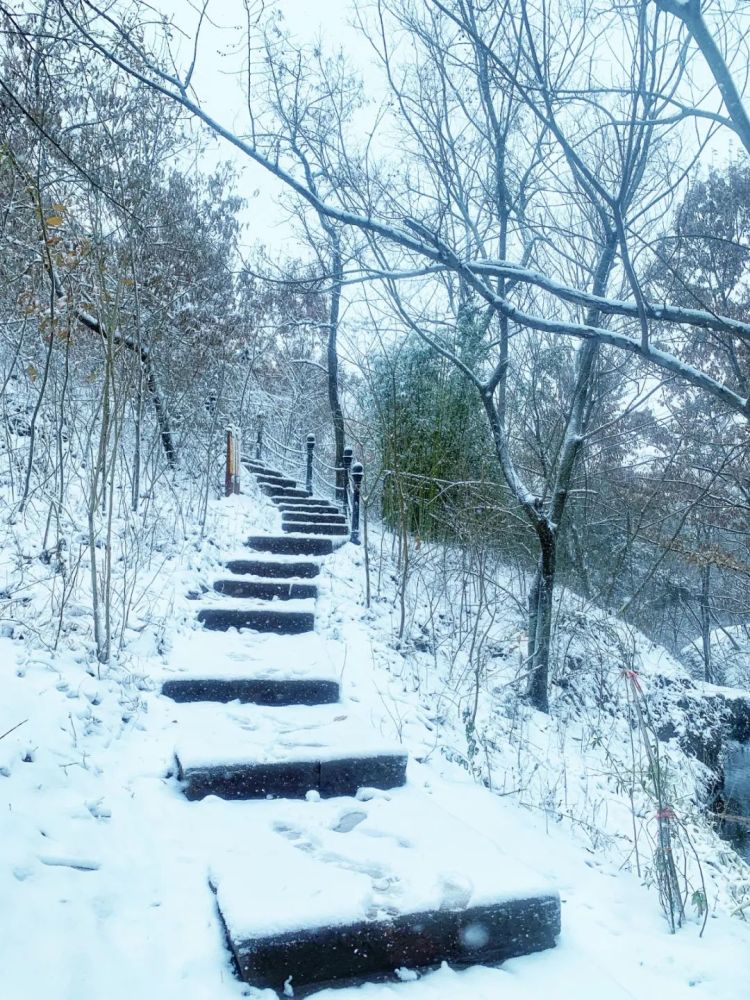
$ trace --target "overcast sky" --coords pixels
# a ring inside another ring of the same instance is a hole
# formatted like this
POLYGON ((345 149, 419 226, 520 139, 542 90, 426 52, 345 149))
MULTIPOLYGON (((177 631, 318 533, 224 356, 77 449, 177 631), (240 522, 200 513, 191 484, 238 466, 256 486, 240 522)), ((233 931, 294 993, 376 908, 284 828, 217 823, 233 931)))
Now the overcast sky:
MULTIPOLYGON (((241 133, 247 129, 246 86, 246 16, 244 0, 209 0, 208 21, 203 25, 194 80, 195 91, 206 110, 224 126, 241 133)), ((352 0, 277 0, 265 4, 267 14, 274 10, 281 11, 287 30, 301 43, 322 39, 325 50, 331 51, 341 46, 366 81, 370 95, 377 101, 379 85, 372 52, 367 42, 352 25, 355 15, 352 0)), ((212 140, 211 148, 199 166, 209 171, 221 160, 232 160, 241 172, 240 194, 248 200, 246 242, 259 241, 276 251, 293 255, 299 250, 285 211, 278 203, 283 191, 282 185, 223 140, 212 140)), ((156 0, 155 5, 186 33, 180 54, 185 68, 190 60, 198 17, 195 0, 156 0)), ((725 162, 732 150, 728 132, 722 130, 703 162, 725 162)), ((694 66, 690 68, 702 75, 702 58, 693 52, 694 66)), ((360 11, 367 5, 359 2, 360 11)))
MULTIPOLYGON (((246 88, 246 15, 242 0, 210 0, 208 7, 209 21, 202 26, 198 60, 193 80, 196 93, 205 109, 224 126, 241 133, 247 129, 246 88)), ((260 242, 274 250, 294 256, 300 251, 286 212, 279 201, 283 193, 283 185, 229 144, 221 140, 211 140, 211 149, 200 165, 203 170, 210 170, 221 161, 231 160, 241 172, 240 194, 249 201, 245 217, 249 227, 244 237, 248 243, 260 242)), ((349 0, 324 0, 323 4, 303 0, 280 0, 266 6, 268 11, 274 8, 282 13, 286 27, 302 43, 323 39, 325 48, 331 50, 341 46, 366 77, 372 61, 372 54, 366 42, 352 26, 353 17, 349 0)), ((158 9, 173 18, 189 38, 194 38, 198 13, 183 0, 157 0, 158 9)), ((181 54, 187 65, 193 50, 185 38, 181 54)))

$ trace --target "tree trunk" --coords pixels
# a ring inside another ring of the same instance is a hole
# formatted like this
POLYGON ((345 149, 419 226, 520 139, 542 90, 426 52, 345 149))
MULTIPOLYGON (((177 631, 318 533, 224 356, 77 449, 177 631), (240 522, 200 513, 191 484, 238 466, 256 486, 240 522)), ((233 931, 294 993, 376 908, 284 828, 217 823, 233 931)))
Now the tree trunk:
POLYGON ((530 597, 529 620, 529 647, 531 655, 529 666, 530 673, 527 691, 529 702, 536 709, 545 713, 549 712, 548 684, 549 680, 549 668, 557 546, 557 534, 548 524, 541 524, 537 531, 540 547, 540 557, 530 597))
POLYGON ((712 660, 711 637, 710 583, 711 569, 711 563, 707 563, 700 568, 701 581, 700 614, 703 660, 704 664, 704 679, 711 684, 714 680, 714 674, 712 660))
POLYGON ((527 654, 527 667, 529 671, 533 671, 533 667, 536 647, 536 637, 537 619, 539 603, 540 583, 541 576, 540 567, 538 567, 534 577, 528 597, 528 631, 527 654))
POLYGON ((333 425, 335 446, 336 490, 337 498, 343 497, 344 483, 343 454, 345 445, 344 420, 338 392, 338 370, 337 339, 343 271, 339 231, 331 230, 330 235, 332 247, 331 262, 331 271, 332 285, 329 315, 327 350, 328 395, 333 425))

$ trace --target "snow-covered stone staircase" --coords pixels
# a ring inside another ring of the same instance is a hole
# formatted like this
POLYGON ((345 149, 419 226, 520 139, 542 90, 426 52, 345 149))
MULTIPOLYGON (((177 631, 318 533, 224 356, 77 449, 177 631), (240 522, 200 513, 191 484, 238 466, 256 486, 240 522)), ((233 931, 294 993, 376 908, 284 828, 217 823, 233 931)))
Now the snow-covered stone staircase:
POLYGON ((281 534, 253 536, 246 541, 252 557, 227 560, 224 574, 200 595, 197 617, 206 629, 192 641, 204 641, 210 663, 203 672, 166 679, 161 691, 175 702, 176 772, 185 797, 219 813, 221 834, 210 876, 228 943, 242 980, 289 994, 330 983, 376 978, 448 961, 460 965, 494 962, 554 946, 560 923, 559 897, 524 871, 503 869, 495 845, 439 806, 417 783, 407 784, 408 755, 399 744, 386 741, 373 729, 364 708, 344 698, 314 620, 321 558, 332 553, 348 534, 346 519, 333 503, 307 495, 292 479, 260 463, 249 463, 261 490, 281 512, 281 534))

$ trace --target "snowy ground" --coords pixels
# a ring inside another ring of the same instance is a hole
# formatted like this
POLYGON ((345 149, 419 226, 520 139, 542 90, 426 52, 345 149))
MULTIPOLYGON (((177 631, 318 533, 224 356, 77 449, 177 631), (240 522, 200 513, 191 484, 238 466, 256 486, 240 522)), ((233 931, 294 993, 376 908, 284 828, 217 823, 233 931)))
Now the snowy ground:
MULTIPOLYGON (((3 683, 0 734, 18 726, 0 740, 0 995, 10 1000, 224 1000, 253 994, 233 979, 208 880, 218 844, 227 844, 233 822, 242 837, 244 813, 253 803, 228 805, 217 800, 187 803, 171 774, 179 708, 157 693, 161 679, 178 668, 205 667, 206 638, 194 625, 195 604, 182 595, 216 576, 223 554, 235 554, 248 531, 273 530, 277 515, 250 496, 213 504, 210 534, 222 547, 199 541, 183 547, 153 589, 148 619, 130 632, 118 662, 99 677, 85 644, 69 642, 53 653, 32 642, 0 637, 3 683)), ((696 819, 690 821, 707 879, 709 915, 704 934, 696 913, 676 935, 669 935, 644 859, 639 879, 632 856, 632 812, 626 786, 617 779, 615 752, 623 743, 616 719, 602 723, 607 738, 592 739, 589 720, 561 725, 487 695, 476 724, 484 767, 491 772, 494 795, 474 780, 482 771, 468 750, 461 714, 446 695, 447 658, 393 648, 393 601, 384 599, 366 611, 363 599, 362 551, 346 546, 324 564, 313 669, 341 678, 345 697, 341 710, 366 720, 376 738, 405 746, 411 755, 408 787, 490 841, 497 861, 488 884, 522 871, 557 888, 563 901, 561 941, 554 951, 506 962, 501 968, 443 969, 415 978, 336 991, 337 1000, 402 997, 406 1000, 511 1000, 631 998, 747 1000, 750 977, 750 926, 734 910, 750 880, 750 872, 696 819)), ((338 806, 333 801, 290 804, 288 819, 324 841, 338 806)), ((279 670, 274 644, 250 635, 225 637, 224 664, 246 647, 257 669, 279 670)), ((259 910, 283 914, 286 903, 278 898, 258 901, 259 910)), ((500 668, 485 686, 503 689, 500 668)), ((636 810, 645 831, 649 823, 644 802, 636 810)), ((676 766, 687 768, 686 760, 674 751, 676 766)))

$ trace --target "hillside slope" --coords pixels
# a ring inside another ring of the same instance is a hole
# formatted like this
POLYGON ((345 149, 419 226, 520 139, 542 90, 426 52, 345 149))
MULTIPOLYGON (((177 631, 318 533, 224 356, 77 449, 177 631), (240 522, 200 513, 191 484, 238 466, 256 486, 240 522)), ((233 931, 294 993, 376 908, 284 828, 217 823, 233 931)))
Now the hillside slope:
MULTIPOLYGON (((338 998, 405 995, 413 1000, 505 997, 529 1000, 543 996, 736 1000, 746 997, 750 965, 750 930, 738 910, 745 902, 750 872, 712 832, 694 804, 706 771, 685 755, 674 740, 662 749, 674 775, 671 787, 694 852, 687 875, 699 889, 698 859, 705 881, 708 918, 702 937, 703 914, 689 905, 684 928, 670 936, 653 885, 653 810, 647 789, 639 788, 631 737, 621 663, 596 664, 585 656, 584 622, 577 622, 579 656, 568 660, 579 675, 560 685, 552 718, 531 713, 511 695, 516 662, 510 646, 523 642, 511 612, 492 621, 498 655, 479 679, 479 708, 470 726, 465 712, 472 676, 451 645, 450 609, 425 642, 394 642, 395 594, 386 581, 395 569, 383 555, 380 596, 364 607, 362 550, 346 544, 324 566, 317 610, 318 630, 332 673, 341 678, 346 706, 367 717, 375 734, 404 746, 412 756, 409 784, 495 845, 500 869, 523 867, 557 888, 563 900, 562 934, 557 948, 495 968, 443 969, 421 975, 405 969, 393 981, 337 991, 338 998), (616 704, 601 693, 622 691, 616 704)), ((225 822, 216 800, 205 800, 198 810, 184 799, 174 775, 175 705, 159 694, 159 684, 181 664, 210 655, 214 640, 195 625, 195 605, 186 595, 212 579, 222 559, 240 552, 246 535, 275 527, 277 514, 256 493, 211 504, 206 538, 188 525, 185 542, 169 552, 150 592, 148 616, 130 622, 122 652, 111 667, 99 670, 84 640, 69 635, 55 653, 22 629, 0 639, 4 684, 0 748, 0 892, 4 901, 0 953, 4 995, 11 1000, 116 1000, 138 996, 151 1000, 220 1000, 254 994, 234 979, 208 882, 211 852, 225 822)), ((678 677, 681 669, 661 651, 637 637, 635 654, 640 685, 647 689, 659 672, 678 677)), ((225 649, 263 661, 263 644, 255 635, 227 636, 225 649)), ((311 817, 331 804, 302 802, 311 817)), ((258 908, 278 909, 279 900, 257 900, 258 908)), ((416 595, 413 618, 429 612, 416 595)))

